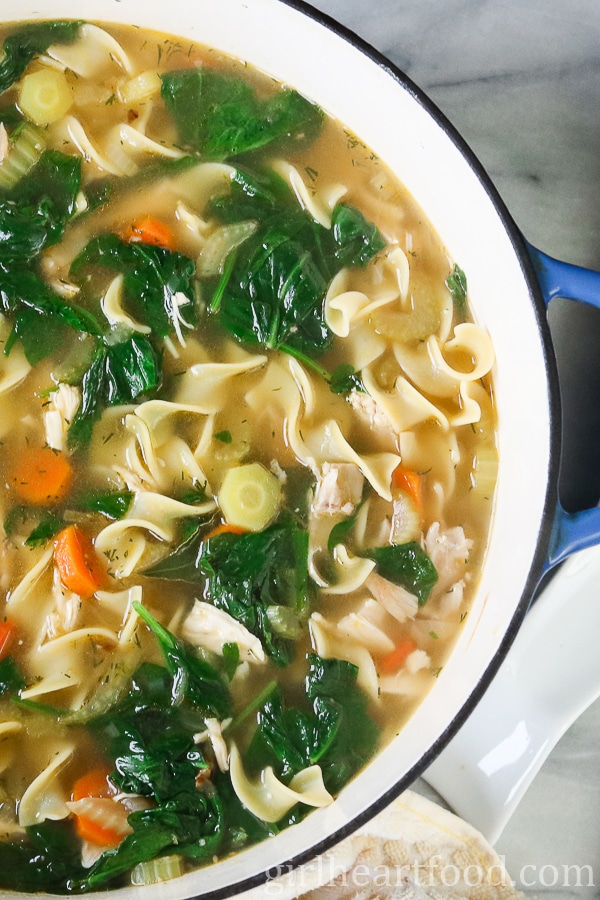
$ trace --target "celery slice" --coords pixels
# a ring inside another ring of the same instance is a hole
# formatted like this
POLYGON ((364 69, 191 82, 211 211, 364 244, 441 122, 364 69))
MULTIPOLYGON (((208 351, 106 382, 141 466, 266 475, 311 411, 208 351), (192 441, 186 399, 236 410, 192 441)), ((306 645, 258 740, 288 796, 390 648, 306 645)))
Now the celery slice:
POLYGON ((254 532, 263 530, 275 517, 281 505, 281 485, 276 476, 259 463, 251 463, 232 468, 227 471, 218 494, 218 501, 227 523, 254 532))
POLYGON ((178 855, 169 855, 145 861, 144 861, 135 866, 130 875, 130 880, 133 885, 149 885, 163 882, 182 875, 184 871, 183 858, 178 855))
POLYGON ((10 137, 8 154, 0 164, 0 189, 10 189, 17 183, 33 168, 40 158, 46 146, 45 141, 39 130, 29 123, 24 123, 14 130, 10 137))

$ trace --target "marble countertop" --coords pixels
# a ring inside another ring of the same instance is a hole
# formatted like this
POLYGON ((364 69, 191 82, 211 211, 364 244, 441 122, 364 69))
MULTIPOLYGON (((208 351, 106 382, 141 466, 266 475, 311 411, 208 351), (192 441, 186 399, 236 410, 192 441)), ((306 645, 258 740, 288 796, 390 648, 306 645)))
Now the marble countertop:
MULTIPOLYGON (((572 263, 600 270, 600 2, 594 0, 367 0, 314 0, 312 5, 352 30, 406 72, 431 98, 465 138, 490 175, 518 226, 529 240, 546 253, 572 263)), ((600 704, 597 700, 567 732, 550 755, 495 846, 517 885, 530 897, 550 895, 555 899, 600 897, 600 704)), ((571 301, 554 300, 549 315, 564 400, 563 470, 559 486, 563 505, 572 510, 596 504, 600 495, 600 372, 600 311, 571 301)))

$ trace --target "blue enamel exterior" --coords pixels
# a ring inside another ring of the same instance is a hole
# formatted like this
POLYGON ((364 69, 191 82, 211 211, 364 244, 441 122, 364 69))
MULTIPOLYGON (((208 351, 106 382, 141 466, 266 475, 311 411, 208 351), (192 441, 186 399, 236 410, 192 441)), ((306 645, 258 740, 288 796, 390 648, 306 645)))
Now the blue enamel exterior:
MULTIPOLYGON (((546 305, 555 297, 559 297, 584 302, 600 309, 600 272, 583 268, 557 260, 541 252, 531 245, 527 246, 546 305)), ((596 508, 570 513, 557 503, 548 552, 546 570, 559 563, 572 553, 600 543, 600 508, 596 508)))

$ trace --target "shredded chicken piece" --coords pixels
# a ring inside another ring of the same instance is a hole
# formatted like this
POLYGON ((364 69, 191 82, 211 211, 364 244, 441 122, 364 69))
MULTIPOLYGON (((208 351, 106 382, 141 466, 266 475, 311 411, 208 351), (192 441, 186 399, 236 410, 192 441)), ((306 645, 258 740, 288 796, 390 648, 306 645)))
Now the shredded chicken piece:
POLYGON ((54 600, 54 608, 46 617, 44 629, 45 639, 52 640, 60 635, 67 634, 75 630, 81 609, 81 598, 63 585, 57 568, 55 567, 53 573, 53 581, 52 592, 54 600))
POLYGON ((434 522, 427 531, 424 542, 426 551, 431 559, 438 573, 438 581, 436 585, 436 594, 448 592, 456 582, 460 581, 464 575, 473 541, 465 536, 462 526, 456 526, 443 530, 439 522, 434 522))
POLYGON ((221 653, 223 645, 227 643, 236 643, 240 651, 240 659, 255 663, 265 663, 265 654, 260 640, 225 611, 218 609, 211 604, 196 600, 192 609, 182 624, 181 632, 184 639, 194 644, 202 646, 217 653, 221 653))
POLYGON ((393 583, 373 571, 366 580, 365 585, 376 600, 382 605, 384 609, 398 621, 402 622, 414 618, 418 610, 418 598, 402 587, 393 583))
POLYGON ((55 391, 51 393, 44 411, 44 422, 46 442, 53 450, 64 451, 66 447, 66 436, 71 422, 79 406, 81 399, 80 390, 76 387, 61 382, 55 391))
POLYGON ((367 420, 371 428, 377 432, 383 431, 393 434, 394 430, 390 421, 385 413, 373 397, 364 392, 353 389, 348 395, 348 400, 352 407, 367 420))
POLYGON ((364 478, 358 467, 353 463, 324 463, 318 479, 312 510, 317 515, 352 515, 362 496, 364 478))
POLYGON ((427 668, 431 663, 431 659, 427 652, 421 649, 416 649, 411 653, 409 654, 405 661, 404 666, 407 671, 411 674, 415 674, 422 669, 427 668))
POLYGON ((270 470, 277 478, 281 484, 285 484, 287 481, 287 474, 276 459, 272 459, 269 465, 270 470))
POLYGON ((231 719, 226 719, 222 722, 215 718, 205 718, 206 730, 194 735, 194 742, 198 744, 209 742, 212 748, 216 762, 221 772, 229 771, 229 752, 224 738, 222 732, 223 728, 230 724, 231 719))

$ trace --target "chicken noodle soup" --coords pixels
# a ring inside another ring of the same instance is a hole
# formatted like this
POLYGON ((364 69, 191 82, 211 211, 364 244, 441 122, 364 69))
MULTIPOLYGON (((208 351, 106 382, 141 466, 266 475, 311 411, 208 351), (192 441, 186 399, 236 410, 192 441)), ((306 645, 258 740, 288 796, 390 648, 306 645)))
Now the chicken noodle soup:
POLYGON ((299 93, 207 48, 136 29, 53 21, 5 29, 0 67, 0 432, 3 615, 0 630, 0 854, 3 887, 64 893, 164 880, 265 839, 333 800, 341 789, 401 727, 436 679, 469 610, 485 551, 496 477, 495 415, 489 378, 494 357, 490 339, 468 311, 466 276, 406 191, 360 141, 299 93))

